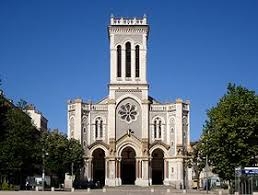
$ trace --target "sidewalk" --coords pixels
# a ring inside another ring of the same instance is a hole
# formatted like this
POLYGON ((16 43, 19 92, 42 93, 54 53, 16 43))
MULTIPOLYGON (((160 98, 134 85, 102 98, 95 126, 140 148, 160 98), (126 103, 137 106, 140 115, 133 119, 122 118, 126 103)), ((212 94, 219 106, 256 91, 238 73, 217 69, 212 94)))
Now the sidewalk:
MULTIPOLYGON (((200 194, 202 195, 206 194, 206 191, 190 190, 184 191, 182 190, 170 189, 164 186, 160 187, 146 187, 148 188, 139 187, 135 188, 134 186, 122 186, 124 187, 119 187, 99 189, 83 190, 75 190, 74 192, 68 191, 54 191, 56 192, 47 191, 41 192, 43 191, 0 191, 0 195, 16 195, 20 194, 33 195, 46 195, 50 194, 55 195, 53 194, 60 195, 177 195, 192 194, 196 195, 200 194)), ((208 194, 211 195, 220 194, 217 192, 209 191, 208 194)))

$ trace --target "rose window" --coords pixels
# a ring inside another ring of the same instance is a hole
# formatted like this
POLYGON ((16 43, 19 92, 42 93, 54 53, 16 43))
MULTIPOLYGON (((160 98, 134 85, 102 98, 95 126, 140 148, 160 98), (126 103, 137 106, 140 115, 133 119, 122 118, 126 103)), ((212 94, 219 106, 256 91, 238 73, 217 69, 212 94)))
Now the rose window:
POLYGON ((138 111, 137 113, 137 108, 136 106, 129 103, 124 104, 126 105, 121 105, 119 110, 118 113, 120 116, 120 118, 128 123, 129 123, 136 120, 137 119, 138 111))

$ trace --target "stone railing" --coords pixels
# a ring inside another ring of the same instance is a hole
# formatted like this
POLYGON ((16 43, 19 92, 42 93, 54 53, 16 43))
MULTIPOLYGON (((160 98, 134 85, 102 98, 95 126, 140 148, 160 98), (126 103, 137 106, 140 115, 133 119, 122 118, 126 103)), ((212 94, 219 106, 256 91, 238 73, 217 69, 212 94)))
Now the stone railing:
POLYGON ((176 110, 176 105, 169 105, 167 110, 170 111, 176 110))
POLYGON ((117 18, 111 17, 110 24, 113 25, 147 25, 147 18, 145 17, 141 18, 143 19, 133 18, 117 18))
POLYGON ((98 111, 107 111, 108 109, 109 108, 105 105, 91 105, 91 110, 98 111))
POLYGON ((166 106, 155 105, 151 105, 150 110, 153 111, 166 111, 166 106))

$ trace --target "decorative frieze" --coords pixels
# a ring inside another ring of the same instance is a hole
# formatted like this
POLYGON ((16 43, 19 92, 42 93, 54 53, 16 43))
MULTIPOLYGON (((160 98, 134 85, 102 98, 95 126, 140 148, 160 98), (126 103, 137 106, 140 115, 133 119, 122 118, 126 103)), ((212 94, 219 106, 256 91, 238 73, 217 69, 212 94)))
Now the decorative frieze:
POLYGON ((147 16, 146 18, 145 14, 143 18, 123 18, 125 17, 116 18, 112 16, 111 15, 110 21, 110 25, 128 25, 132 26, 137 25, 147 25, 147 16))

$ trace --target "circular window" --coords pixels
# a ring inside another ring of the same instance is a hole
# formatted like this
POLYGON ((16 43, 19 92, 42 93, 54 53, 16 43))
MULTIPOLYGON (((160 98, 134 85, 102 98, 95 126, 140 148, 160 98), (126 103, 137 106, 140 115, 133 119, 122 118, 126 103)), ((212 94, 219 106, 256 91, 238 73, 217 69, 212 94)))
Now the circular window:
POLYGON ((120 119, 128 123, 131 123, 132 121, 136 121, 137 119, 138 114, 137 109, 137 107, 136 106, 129 103, 127 103, 125 104, 120 106, 118 113, 120 115, 120 119))

